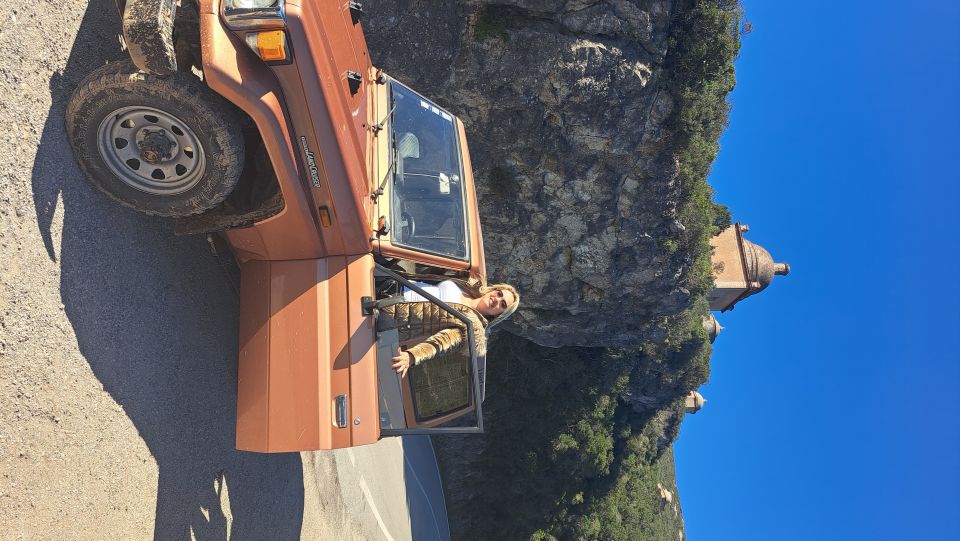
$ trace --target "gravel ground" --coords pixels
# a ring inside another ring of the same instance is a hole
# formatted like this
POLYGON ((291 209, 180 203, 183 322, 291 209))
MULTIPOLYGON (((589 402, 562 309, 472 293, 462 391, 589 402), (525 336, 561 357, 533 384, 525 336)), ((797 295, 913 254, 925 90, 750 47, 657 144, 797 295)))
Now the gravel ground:
POLYGON ((121 54, 117 37, 118 20, 112 0, 44 2, 0 5, 0 47, 10 53, 0 61, 0 122, 5 128, 0 163, 0 521, 1 538, 12 539, 296 539, 362 538, 364 530, 340 499, 334 453, 259 455, 234 451, 237 299, 202 238, 174 236, 172 222, 144 216, 112 203, 88 185, 74 163, 63 128, 64 103, 84 74, 121 54))

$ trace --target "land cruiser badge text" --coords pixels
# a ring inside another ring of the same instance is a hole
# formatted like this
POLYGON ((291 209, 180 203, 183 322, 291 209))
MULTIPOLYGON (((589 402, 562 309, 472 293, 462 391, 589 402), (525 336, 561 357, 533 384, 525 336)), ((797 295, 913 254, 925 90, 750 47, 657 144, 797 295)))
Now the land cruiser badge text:
POLYGON ((320 188, 319 171, 316 164, 315 155, 312 151, 309 150, 305 136, 301 136, 300 139, 301 144, 305 157, 307 161, 307 165, 310 171, 311 180, 314 187, 320 188))

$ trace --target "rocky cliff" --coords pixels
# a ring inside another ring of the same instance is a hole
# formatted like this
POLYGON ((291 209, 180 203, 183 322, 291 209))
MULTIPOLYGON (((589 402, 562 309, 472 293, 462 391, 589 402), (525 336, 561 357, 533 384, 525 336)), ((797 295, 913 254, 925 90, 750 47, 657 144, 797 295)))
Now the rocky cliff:
POLYGON ((524 299, 521 307, 508 330, 544 345, 635 345, 647 339, 663 339, 662 320, 690 306, 688 279, 695 255, 676 247, 688 227, 681 219, 682 191, 677 172, 677 144, 669 122, 676 100, 666 84, 664 66, 676 2, 669 0, 515 0, 451 2, 447 0, 365 0, 364 28, 375 64, 458 114, 467 126, 479 194, 490 279, 516 284, 524 299))
POLYGON ((711 283, 709 237, 729 223, 729 212, 714 203, 707 178, 728 113, 742 13, 737 0, 468 0, 366 0, 365 31, 375 64, 449 108, 466 122, 478 187, 490 278, 516 284, 524 300, 507 333, 492 341, 484 412, 486 431, 482 436, 436 438, 454 539, 673 539, 684 531, 679 511, 662 504, 663 486, 673 486, 669 449, 683 419, 682 398, 708 378, 710 345, 701 324, 711 283))

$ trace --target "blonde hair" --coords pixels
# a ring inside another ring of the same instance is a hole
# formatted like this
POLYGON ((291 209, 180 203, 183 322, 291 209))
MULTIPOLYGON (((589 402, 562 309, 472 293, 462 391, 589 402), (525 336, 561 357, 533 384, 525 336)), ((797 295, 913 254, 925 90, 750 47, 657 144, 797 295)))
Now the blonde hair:
POLYGON ((511 292, 515 296, 515 301, 504 310, 504 312, 491 320, 487 326, 488 332, 490 328, 504 321, 512 315, 518 308, 520 301, 520 295, 512 285, 504 283, 482 286, 478 289, 481 296, 489 292, 498 290, 511 292))

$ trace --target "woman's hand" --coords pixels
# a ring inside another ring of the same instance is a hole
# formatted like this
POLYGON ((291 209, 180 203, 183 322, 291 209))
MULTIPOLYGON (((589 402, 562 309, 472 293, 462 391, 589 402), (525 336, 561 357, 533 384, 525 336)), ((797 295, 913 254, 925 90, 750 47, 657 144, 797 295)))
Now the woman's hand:
POLYGON ((401 350, 399 346, 397 348, 397 355, 391 358, 393 362, 392 367, 398 374, 401 377, 405 376, 411 364, 410 354, 401 350))

